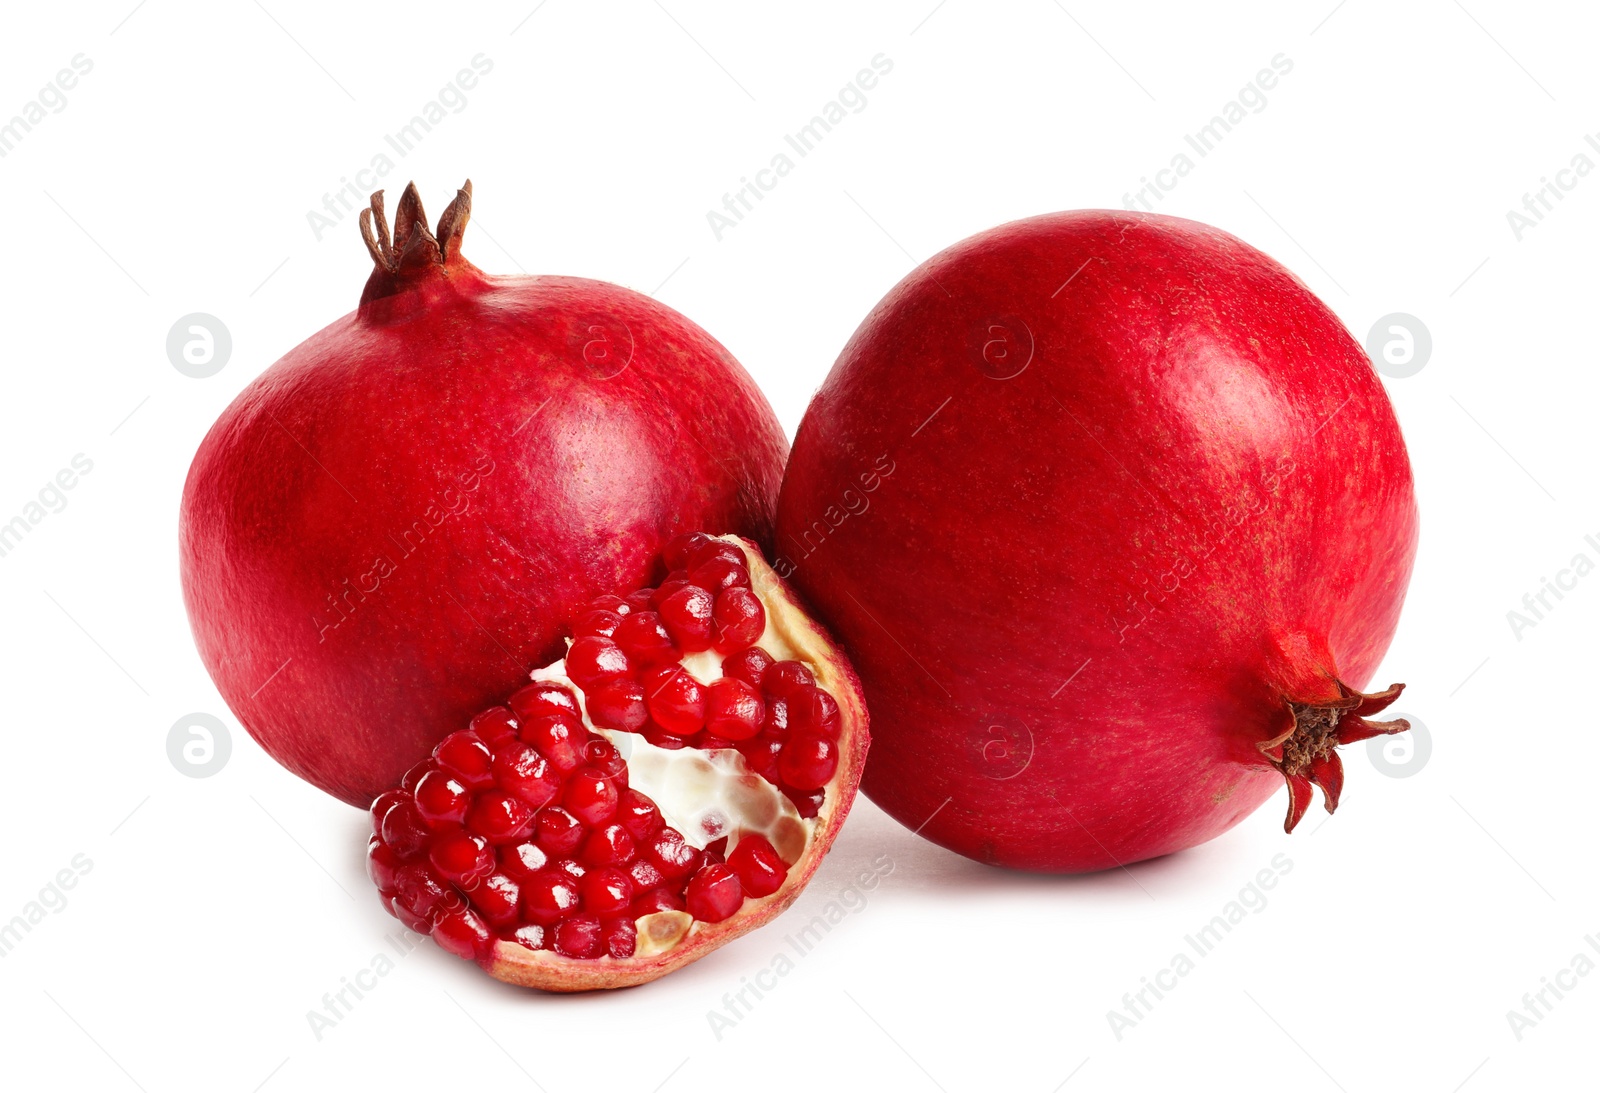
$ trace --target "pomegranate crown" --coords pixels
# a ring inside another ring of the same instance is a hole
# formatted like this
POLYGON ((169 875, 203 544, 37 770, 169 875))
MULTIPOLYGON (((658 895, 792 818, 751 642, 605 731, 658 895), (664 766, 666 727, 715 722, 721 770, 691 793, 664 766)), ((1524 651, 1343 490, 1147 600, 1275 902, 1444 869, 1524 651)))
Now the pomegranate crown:
POLYGON ((370 197, 370 207, 361 211, 359 219, 361 234, 376 267, 363 295, 363 302, 394 293, 406 282, 429 273, 447 271, 467 265, 460 253, 462 236, 470 216, 472 184, 468 179, 441 215, 436 230, 430 231, 415 182, 408 183, 395 212, 392 238, 384 207, 384 190, 375 191, 370 197))

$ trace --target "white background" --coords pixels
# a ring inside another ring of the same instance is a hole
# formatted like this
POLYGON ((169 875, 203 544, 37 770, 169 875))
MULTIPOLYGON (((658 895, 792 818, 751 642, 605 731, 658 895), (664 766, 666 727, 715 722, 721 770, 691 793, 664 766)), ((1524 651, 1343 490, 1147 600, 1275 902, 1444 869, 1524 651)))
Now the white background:
POLYGON ((1600 577, 1589 576, 1519 637, 1506 616, 1600 533, 1593 486, 1598 172, 1518 240, 1505 216, 1600 133, 1593 12, 1496 0, 1168 5, 1039 0, 755 5, 684 0, 434 5, 122 2, 12 7, 0 43, 0 118, 20 108, 79 52, 94 68, 0 163, 7 232, 1 255, 0 523, 16 515, 79 452, 94 468, 0 565, 0 646, 7 697, 0 923, 21 912, 79 854, 93 866, 0 963, 0 1082, 117 1090, 356 1088, 360 1083, 518 1089, 840 1088, 1078 1090, 1154 1088, 1495 1090, 1590 1085, 1600 974, 1587 977, 1519 1040, 1506 1018, 1600 933, 1592 832, 1600 577), (1416 376, 1386 380, 1415 462, 1424 534, 1399 636, 1375 683, 1408 682, 1400 711, 1427 727, 1432 755, 1410 778, 1352 748, 1345 808, 1283 835, 1281 795, 1223 839, 1172 858, 1085 879, 1002 875, 923 843, 863 801, 803 900, 779 922, 650 987, 606 995, 559 998, 517 991, 422 943, 319 1040, 306 1016, 399 935, 362 875, 366 817, 298 782, 264 756, 223 707, 192 647, 177 585, 176 515, 186 465, 210 422, 245 384, 301 339, 354 306, 370 265, 351 217, 317 240, 306 218, 480 52, 494 70, 386 179, 391 201, 415 177, 432 217, 469 174, 477 187, 466 253, 487 271, 593 275, 652 293, 713 331, 758 378, 789 432, 858 320, 915 263, 974 231, 1038 211, 1120 204, 1280 52, 1294 68, 1160 206, 1231 230, 1296 269, 1363 340, 1378 317, 1404 311, 1432 331, 1433 356, 1416 376), (894 70, 738 227, 717 241, 705 216, 880 52, 894 70), (1119 1040, 1107 1018, 1280 853, 1293 868, 1214 952, 1119 1040), (707 1018, 881 853, 893 872, 720 1039, 707 1018), (209 380, 180 376, 164 350, 168 328, 191 311, 216 315, 233 333, 230 363, 209 380), (197 710, 224 718, 234 751, 220 774, 186 778, 167 757, 169 727, 197 710))

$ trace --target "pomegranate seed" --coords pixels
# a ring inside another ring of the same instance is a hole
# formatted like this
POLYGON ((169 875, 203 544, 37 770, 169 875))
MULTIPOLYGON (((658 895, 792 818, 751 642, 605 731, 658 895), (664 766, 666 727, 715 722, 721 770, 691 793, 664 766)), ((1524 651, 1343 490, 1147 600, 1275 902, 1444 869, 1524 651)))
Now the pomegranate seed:
POLYGON ((594 831, 586 838, 580 855, 583 862, 590 866, 620 866, 628 864, 637 854, 636 844, 633 838, 621 824, 612 823, 594 831))
POLYGON ((703 859, 701 852, 685 842, 681 833, 670 827, 664 827, 647 846, 646 855, 669 881, 680 879, 699 867, 703 859))
POLYGON ((430 919, 416 914, 396 901, 394 901, 388 908, 395 917, 410 929, 425 935, 431 934, 432 924, 430 919))
POLYGON ((803 791, 787 786, 783 786, 782 791, 795 807, 799 816, 808 819, 816 817, 825 798, 825 791, 821 789, 803 791))
POLYGON ((480 713, 474 717, 469 725, 469 730, 491 745, 514 736, 519 725, 509 707, 494 707, 480 713))
POLYGON ((536 843, 520 842, 499 849, 498 858, 499 869, 518 881, 525 881, 544 868, 550 858, 536 843))
POLYGON ((597 916, 590 914, 576 914, 558 923, 555 927, 553 948, 557 952, 568 957, 586 959, 598 956, 602 948, 601 923, 597 916))
MULTIPOLYGON (((388 790, 374 798, 369 808, 374 832, 381 832, 382 823, 389 810, 399 801, 409 798, 415 786, 420 781, 420 777, 413 782, 411 789, 394 789, 388 790)), ((425 773, 433 769, 431 762, 424 764, 426 768, 425 773)))
POLYGON ((701 567, 715 559, 724 559, 743 568, 747 566, 747 561, 743 552, 739 547, 713 539, 709 539, 687 552, 685 560, 685 568, 692 571, 701 567))
POLYGON ((571 633, 574 638, 586 636, 596 636, 612 638, 622 620, 622 616, 615 611, 602 609, 591 609, 581 614, 571 625, 571 633))
POLYGON ((443 914, 433 926, 432 936, 436 944, 447 951, 466 959, 481 961, 487 958, 492 948, 493 941, 487 926, 481 917, 469 909, 460 909, 443 914))
POLYGON ((414 790, 416 785, 422 776, 434 767, 431 760, 422 760, 410 768, 402 778, 399 789, 408 793, 414 790))
POLYGON ((664 666, 646 670, 642 677, 651 718, 660 729, 679 737, 689 737, 704 727, 706 716, 706 689, 690 674, 678 666, 664 666))
POLYGON ((727 859, 727 864, 737 876, 745 894, 753 898, 760 898, 771 894, 780 888, 787 876, 787 866, 765 837, 753 834, 742 837, 727 859))
POLYGON ((402 867, 397 871, 395 879, 396 903, 426 921, 431 923, 438 914, 461 905, 462 901, 458 893, 446 888, 443 882, 425 862, 415 862, 402 867))
POLYGON ((725 677, 707 685, 706 731, 724 741, 740 741, 752 738, 760 731, 765 712, 759 692, 747 682, 731 677, 725 677))
POLYGON ((763 673, 774 662, 772 657, 759 647, 752 647, 725 657, 721 664, 724 676, 738 679, 760 689, 763 673))
POLYGON ((798 733, 790 738, 777 759, 780 779, 789 786, 802 790, 814 790, 825 786, 837 769, 838 759, 837 745, 826 737, 813 733, 798 733))
MULTIPOLYGON (((705 863, 724 863, 728 841, 728 836, 722 836, 707 844, 703 851, 705 863)), ((723 826, 719 820, 715 827, 708 823, 707 830, 722 830, 723 826)))
POLYGON ((664 911, 682 911, 686 908, 682 897, 664 887, 654 889, 636 899, 630 911, 635 918, 664 911))
POLYGON ((551 869, 538 874, 523 886, 522 899, 523 916, 534 924, 549 926, 578 908, 580 901, 580 893, 577 882, 566 873, 551 869))
POLYGON ((592 600, 589 606, 590 610, 609 610, 623 616, 629 613, 630 608, 626 600, 619 596, 610 594, 604 594, 592 600))
POLYGON ((677 660, 679 654, 659 614, 654 611, 638 611, 629 615, 618 627, 613 639, 631 660, 642 665, 665 663, 677 660))
POLYGON ((803 686, 815 686, 815 678, 809 669, 798 661, 786 660, 774 662, 767 670, 763 677, 762 684, 763 691, 770 696, 788 698, 803 686))
POLYGON ((686 740, 668 733, 655 724, 647 724, 643 734, 648 742, 657 747, 667 750, 679 750, 686 746, 686 740))
POLYGON ((606 954, 619 959, 630 957, 634 954, 636 946, 636 925, 631 917, 614 917, 601 920, 602 949, 606 954))
POLYGON ((788 699, 790 723, 794 731, 809 731, 836 738, 841 724, 839 707, 831 695, 816 686, 799 690, 788 699))
POLYGON ((518 928, 510 935, 512 940, 532 950, 538 951, 544 948, 546 930, 543 926, 535 925, 526 925, 518 928))
POLYGON ((643 726, 649 715, 643 686, 633 679, 621 678, 603 684, 586 694, 588 714, 594 725, 606 729, 635 732, 643 726))
POLYGON ((587 826, 593 827, 607 822, 616 813, 620 791, 609 777, 601 772, 590 768, 585 768, 573 774, 568 780, 562 794, 562 806, 587 826))
POLYGON ((575 718, 579 716, 578 705, 572 691, 563 685, 552 681, 538 681, 522 688, 512 695, 509 703, 519 721, 525 723, 534 718, 562 714, 575 718))
POLYGON ((461 823, 464 819, 472 797, 463 784, 444 770, 436 769, 423 776, 414 792, 416 806, 423 819, 433 823, 461 823))
POLYGON ((766 626, 765 610, 759 598, 747 588, 733 587, 721 591, 717 596, 713 611, 714 633, 714 648, 720 653, 731 653, 750 646, 761 638, 766 626))
POLYGON ((591 636, 579 637, 569 648, 565 663, 567 673, 580 688, 587 692, 599 684, 626 675, 630 668, 626 654, 609 638, 591 636))
POLYGON ((672 539, 662 548, 661 557, 669 570, 684 569, 691 553, 711 541, 711 537, 701 532, 692 532, 682 534, 672 539))
POLYGON ((724 558, 714 558, 709 561, 691 570, 688 576, 689 582, 715 594, 725 589, 740 587, 748 589, 750 585, 750 576, 743 562, 734 562, 724 558))
POLYGON ((784 747, 785 737, 764 730, 759 736, 741 745, 739 749, 745 757, 747 765, 752 771, 769 782, 776 784, 779 780, 778 767, 778 757, 784 747))
POLYGON ((681 589, 689 586, 686 573, 681 570, 670 574, 653 593, 650 600, 649 607, 658 613, 663 602, 681 589))
POLYGON ((492 873, 468 893, 468 898, 474 908, 491 924, 498 927, 510 925, 518 916, 520 901, 520 885, 512 878, 502 873, 492 873))
POLYGON ((685 584, 663 600, 657 608, 662 621, 678 648, 686 652, 697 652, 710 649, 712 644, 712 623, 715 600, 710 592, 697 586, 685 584))
POLYGON ((536 839, 538 847, 551 857, 560 857, 574 852, 583 840, 585 832, 579 820, 564 809, 551 806, 538 811, 536 823, 536 839))
POLYGON ((535 820, 535 811, 519 799, 499 790, 491 790, 478 795, 468 813, 465 825, 471 830, 484 836, 494 843, 505 843, 521 839, 532 831, 535 820))
POLYGON ((595 868, 583 878, 579 886, 584 910, 602 916, 619 913, 628 908, 634 896, 634 884, 630 877, 617 868, 595 868))
POLYGON ((765 704, 766 712, 762 726, 763 732, 771 736, 786 737, 791 727, 790 700, 785 698, 773 698, 769 696, 765 704))
POLYGON ((562 859, 553 863, 551 868, 564 872, 575 881, 580 881, 588 871, 586 866, 573 859, 562 859))
POLYGON ((714 863, 701 868, 690 880, 685 895, 686 910, 695 918, 710 923, 722 922, 736 912, 743 901, 744 895, 739 878, 726 864, 714 863))
POLYGON ((635 790, 629 789, 620 795, 616 819, 637 840, 644 840, 654 835, 664 824, 657 807, 649 798, 635 790))
POLYGON ((648 609, 651 605, 651 599, 656 589, 650 588, 642 588, 628 595, 624 600, 630 608, 630 612, 648 609))
POLYGON ((613 744, 603 737, 592 736, 585 745, 584 753, 588 765, 610 780, 620 792, 628 787, 628 770, 626 762, 613 744))
POLYGON ((429 850, 429 860, 440 876, 465 887, 471 887, 493 872, 496 864, 496 856, 483 836, 459 830, 436 841, 429 850))
POLYGON ((467 787, 474 790, 486 788, 494 783, 491 771, 492 761, 492 752, 482 738, 468 729, 449 734, 434 748, 433 757, 436 762, 455 776, 467 787))
POLYGON ((568 774, 583 764, 582 744, 587 734, 581 723, 567 715, 537 716, 523 723, 520 733, 521 740, 539 751, 561 775, 568 774))
POLYGON ((529 745, 516 739, 501 745, 494 759, 492 768, 496 783, 502 789, 523 801, 529 808, 537 810, 553 799, 560 786, 559 776, 545 758, 529 745))
POLYGON ((637 858, 627 866, 627 874, 632 882, 636 892, 644 892, 665 884, 665 878, 653 864, 644 858, 637 858))
POLYGON ((382 842, 376 835, 369 839, 367 865, 368 876, 379 890, 392 892, 395 888, 395 874, 404 862, 393 849, 382 842))
POLYGON ((384 816, 380 835, 384 843, 401 855, 409 857, 419 853, 427 847, 431 833, 412 799, 403 799, 394 804, 384 816))

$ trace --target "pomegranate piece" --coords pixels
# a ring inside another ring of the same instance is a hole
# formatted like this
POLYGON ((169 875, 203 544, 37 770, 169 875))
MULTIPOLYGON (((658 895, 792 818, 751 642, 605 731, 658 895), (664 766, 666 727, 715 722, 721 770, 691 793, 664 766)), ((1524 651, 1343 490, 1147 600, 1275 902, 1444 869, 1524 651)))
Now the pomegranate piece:
MULTIPOLYGON (((380 191, 358 220, 373 266, 357 308, 293 349, 247 386, 218 418, 192 459, 181 504, 179 549, 183 595, 199 654, 227 704, 266 751, 292 772, 360 808, 429 754, 444 728, 462 728, 561 648, 565 625, 589 608, 574 636, 613 638, 636 605, 612 593, 648 582, 664 544, 683 525, 750 536, 771 547, 772 514, 788 448, 782 428, 756 385, 722 345, 689 319, 647 296, 602 281, 556 276, 490 276, 462 253, 473 200, 469 182, 429 230, 416 186, 407 186, 389 225, 380 191)), ((668 569, 688 566, 688 548, 668 569)))
POLYGON ((715 597, 750 596, 762 624, 748 641, 734 625, 717 627, 710 588, 686 581, 661 599, 656 588, 601 598, 575 614, 567 658, 533 673, 533 681, 440 742, 433 756, 373 802, 367 867, 384 906, 401 921, 507 982, 559 991, 625 986, 651 980, 770 920, 797 896, 830 844, 849 807, 867 748, 866 714, 851 669, 837 647, 810 621, 752 544, 695 533, 671 541, 664 552, 718 589, 715 597), (765 635, 769 614, 785 620, 770 649, 750 642, 765 635), (642 605, 658 599, 662 615, 642 605))
MULTIPOLYGON (((985 231, 933 257, 881 300, 851 338, 800 425, 778 505, 778 541, 807 551, 777 564, 859 660, 877 739, 862 787, 887 813, 941 845, 992 865, 1051 872, 1093 871, 1179 851, 1226 832, 1287 783, 1292 829, 1319 787, 1331 812, 1343 782, 1336 746, 1406 729, 1406 722, 1373 719, 1400 689, 1362 694, 1395 632, 1418 538, 1412 474, 1400 428, 1368 356, 1327 306, 1269 256, 1212 227, 1160 215, 1086 210, 1041 216, 985 231), (850 495, 871 496, 871 517, 831 526, 822 516, 850 495)), ((791 709, 791 731, 810 723, 791 709)))

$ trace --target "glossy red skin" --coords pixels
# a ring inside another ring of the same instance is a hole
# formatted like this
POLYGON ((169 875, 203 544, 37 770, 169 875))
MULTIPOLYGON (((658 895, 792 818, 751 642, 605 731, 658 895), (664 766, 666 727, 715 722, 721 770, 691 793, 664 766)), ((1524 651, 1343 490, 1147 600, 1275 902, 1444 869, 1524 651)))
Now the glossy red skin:
POLYGON ((1088 210, 1017 221, 970 238, 931 259, 888 294, 850 340, 799 428, 778 508, 779 565, 851 652, 872 712, 875 741, 862 789, 897 819, 938 843, 982 862, 1032 871, 1085 872, 1177 851, 1220 835, 1284 786, 1256 746, 1286 729, 1286 702, 1337 698, 1336 677, 1359 689, 1371 676, 1394 633, 1416 546, 1417 516, 1408 457, 1388 400, 1364 353, 1328 308, 1278 263, 1222 231, 1171 217, 1088 210), (1034 349, 1026 369, 1006 380, 1025 354, 1030 331, 1034 349))
POLYGON ((525 680, 528 669, 561 656, 561 626, 575 608, 604 592, 623 592, 649 582, 652 560, 666 540, 684 530, 739 533, 769 546, 774 502, 788 445, 770 407, 739 363, 705 331, 663 304, 619 286, 571 277, 489 277, 454 256, 449 270, 428 271, 394 294, 371 300, 301 344, 254 381, 221 416, 198 449, 185 489, 181 525, 182 584, 197 645, 224 699, 262 746, 289 770, 362 808, 449 732, 525 680), (604 358, 600 337, 633 348, 625 369, 610 376, 622 354, 604 358), (353 606, 341 616, 329 596, 353 606))

